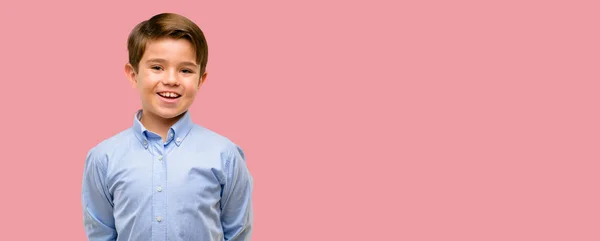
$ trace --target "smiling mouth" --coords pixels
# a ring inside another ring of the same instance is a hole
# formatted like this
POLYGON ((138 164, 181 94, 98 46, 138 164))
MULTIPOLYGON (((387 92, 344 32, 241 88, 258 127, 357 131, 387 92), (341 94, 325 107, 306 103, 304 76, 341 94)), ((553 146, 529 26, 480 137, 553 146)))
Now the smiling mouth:
POLYGON ((178 94, 173 92, 158 92, 157 94, 162 97, 164 98, 171 99, 176 99, 182 96, 178 94))

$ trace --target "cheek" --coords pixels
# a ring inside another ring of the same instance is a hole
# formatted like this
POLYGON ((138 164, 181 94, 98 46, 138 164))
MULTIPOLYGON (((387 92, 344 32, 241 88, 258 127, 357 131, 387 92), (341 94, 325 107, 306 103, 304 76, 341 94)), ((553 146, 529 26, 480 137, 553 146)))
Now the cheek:
POLYGON ((157 81, 157 78, 151 78, 154 76, 141 76, 141 77, 138 82, 138 88, 139 88, 141 92, 148 93, 154 93, 154 89, 156 85, 157 81))
POLYGON ((186 95, 190 96, 191 97, 195 96, 195 95, 198 90, 198 82, 194 81, 186 81, 185 84, 185 89, 186 95))
POLYGON ((193 88, 186 88, 186 94, 187 98, 194 98, 197 92, 195 88, 191 87, 193 88))
POLYGON ((145 83, 142 83, 139 88, 141 93, 146 95, 151 93, 153 92, 153 88, 149 85, 145 83))

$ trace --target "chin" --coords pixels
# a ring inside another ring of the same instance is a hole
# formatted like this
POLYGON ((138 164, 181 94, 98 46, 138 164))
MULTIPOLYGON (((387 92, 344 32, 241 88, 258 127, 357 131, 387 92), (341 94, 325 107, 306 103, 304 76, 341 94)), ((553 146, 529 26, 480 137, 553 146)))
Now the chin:
POLYGON ((185 112, 185 109, 183 108, 178 108, 174 109, 168 108, 163 108, 157 107, 159 108, 154 108, 152 111, 154 115, 158 116, 164 119, 171 119, 179 116, 185 112))

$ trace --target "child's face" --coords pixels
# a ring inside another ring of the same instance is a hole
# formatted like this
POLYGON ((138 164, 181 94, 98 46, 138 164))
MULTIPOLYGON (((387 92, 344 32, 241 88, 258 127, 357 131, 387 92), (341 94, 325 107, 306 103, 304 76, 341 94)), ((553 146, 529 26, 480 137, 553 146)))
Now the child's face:
POLYGON ((145 52, 138 66, 138 73, 134 72, 130 64, 126 64, 126 72, 134 87, 138 89, 141 98, 143 110, 149 112, 154 115, 166 119, 175 118, 187 110, 194 100, 197 92, 206 77, 206 73, 200 77, 200 67, 196 62, 196 57, 191 43, 185 39, 177 39, 164 38, 156 41, 149 42, 146 47, 145 52))

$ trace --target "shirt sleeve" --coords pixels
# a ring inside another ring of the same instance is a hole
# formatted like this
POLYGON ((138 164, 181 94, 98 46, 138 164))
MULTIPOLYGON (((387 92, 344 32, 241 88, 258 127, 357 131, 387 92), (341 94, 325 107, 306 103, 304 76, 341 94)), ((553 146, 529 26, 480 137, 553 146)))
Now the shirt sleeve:
POLYGON ((253 180, 247 167, 243 151, 237 146, 230 151, 226 163, 226 182, 221 202, 221 219, 225 240, 234 241, 249 241, 251 238, 253 218, 252 202, 253 180))
POLYGON ((94 148, 88 152, 84 168, 84 172, 82 184, 82 201, 84 226, 87 237, 89 241, 109 241, 116 240, 117 236, 113 214, 113 206, 112 199, 106 184, 106 162, 104 162, 103 157, 94 152, 94 148))

